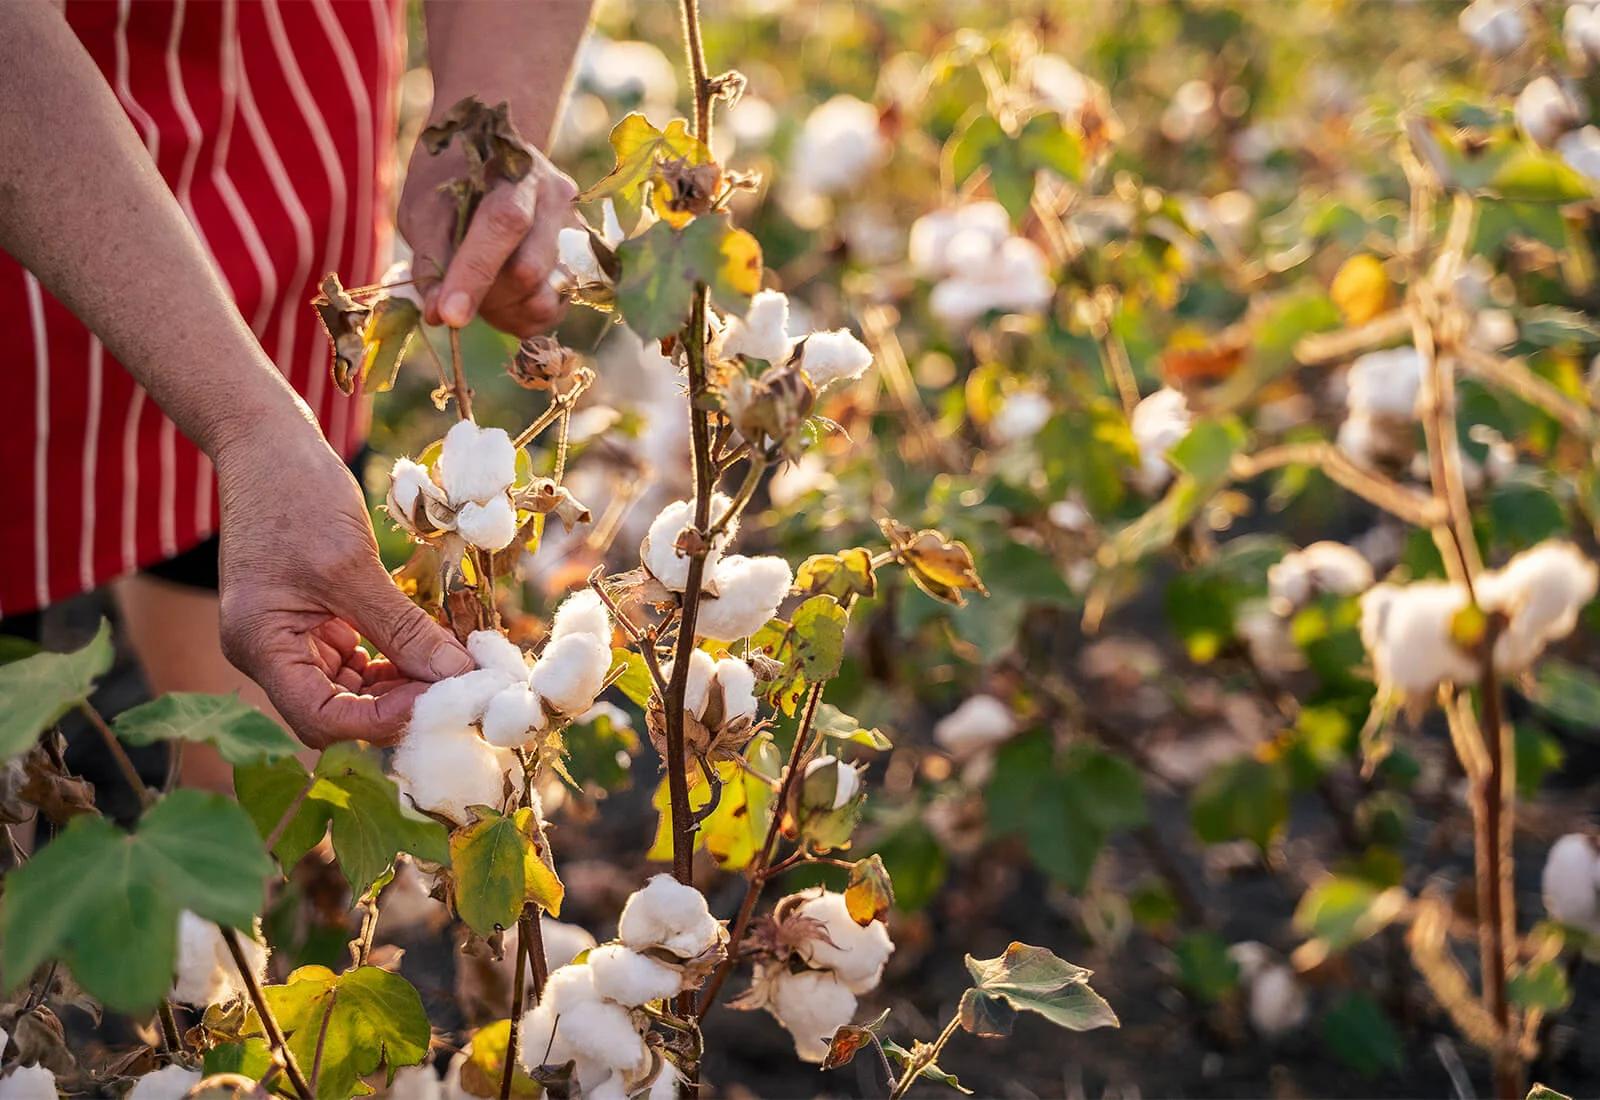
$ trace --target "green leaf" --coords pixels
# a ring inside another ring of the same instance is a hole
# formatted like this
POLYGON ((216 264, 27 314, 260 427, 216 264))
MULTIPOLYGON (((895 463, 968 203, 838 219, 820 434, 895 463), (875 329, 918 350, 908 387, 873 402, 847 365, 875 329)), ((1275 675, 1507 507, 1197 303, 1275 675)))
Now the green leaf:
MULTIPOLYGON (((950 1087, 964 1095, 973 1095, 973 1090, 964 1087, 955 1076, 944 1071, 935 1062, 924 1066, 918 1076, 950 1087)), ((903 1071, 916 1056, 913 1052, 907 1050, 888 1038, 881 1038, 880 1044, 887 1055, 895 1059, 900 1065, 903 1071)))
POLYGON ((614 673, 619 667, 624 670, 614 682, 614 686, 627 698, 641 708, 647 708, 654 687, 643 655, 621 647, 613 649, 613 662, 610 671, 614 673))
POLYGON ((293 757, 235 768, 235 790, 262 838, 268 837, 303 789, 307 793, 272 851, 284 868, 292 867, 331 827, 334 852, 353 892, 360 897, 403 850, 426 862, 443 863, 448 859, 447 831, 441 825, 402 803, 397 786, 382 772, 377 752, 342 742, 325 750, 311 774, 293 757))
POLYGON ((798 668, 807 682, 816 683, 831 679, 838 674, 843 658, 845 633, 848 623, 848 613, 830 596, 816 596, 803 602, 795 611, 791 619, 792 636, 798 668))
POLYGON ((1214 1003, 1238 986, 1240 975, 1238 963, 1230 956, 1226 942, 1214 932, 1202 931, 1187 934, 1179 940, 1174 950, 1178 961, 1180 981, 1185 988, 1204 1001, 1214 1003))
POLYGON ((451 866, 455 882, 455 904, 460 918, 479 935, 487 937, 501 929, 513 927, 522 911, 529 891, 529 861, 538 859, 533 840, 512 815, 503 816, 486 807, 474 807, 475 821, 452 834, 450 841, 451 866))
POLYGON ((964 960, 975 984, 964 996, 961 1003, 962 1026, 977 1035, 1008 1034, 1010 1021, 995 1002, 1003 1002, 1010 1009, 1036 1013, 1058 1026, 1076 1031, 1121 1025, 1108 1004, 1087 985, 1092 972, 1062 960, 1047 949, 1014 941, 1000 957, 979 960, 969 955, 964 960))
POLYGON ((1595 730, 1600 727, 1600 676, 1589 670, 1555 656, 1541 661, 1534 673, 1534 689, 1527 695, 1531 703, 1550 716, 1570 725, 1573 730, 1593 739, 1595 730))
POLYGON ((271 1049, 265 1038, 248 1038, 241 1041, 223 1043, 205 1050, 201 1069, 206 1076, 226 1073, 237 1074, 259 1081, 274 1064, 271 1049))
POLYGON ((886 751, 893 747, 890 739, 876 728, 865 728, 854 718, 828 703, 820 703, 814 724, 816 731, 824 737, 848 743, 858 744, 878 751, 886 751))
POLYGON ((629 327, 644 340, 658 339, 679 330, 687 320, 696 282, 708 283, 719 303, 738 309, 759 284, 760 253, 749 234, 732 227, 726 214, 698 216, 679 232, 661 220, 640 235, 623 242, 616 251, 622 268, 616 295, 617 305, 629 327))
POLYGON ((309 1079, 313 1065, 319 1065, 316 1093, 318 1100, 340 1100, 374 1091, 359 1079, 386 1065, 391 1075, 395 1068, 418 1064, 427 1056, 431 1031, 418 992, 403 977, 374 966, 363 966, 340 975, 318 965, 298 968, 283 986, 267 986, 264 991, 269 1007, 286 1034, 288 1049, 309 1079))
POLYGON ((1287 822, 1290 787, 1288 776, 1284 768, 1246 756, 1213 768, 1191 794, 1191 820, 1198 836, 1207 843, 1220 843, 1241 839, 1251 840, 1263 849, 1267 848, 1287 822))
POLYGON ((1375 934, 1398 917, 1406 901, 1405 890, 1398 888, 1381 890, 1366 880, 1339 875, 1314 884, 1303 896, 1294 914, 1294 923, 1302 933, 1324 941, 1332 951, 1343 950, 1375 934))
POLYGON ((214 745, 226 761, 234 765, 294 755, 302 746, 271 718, 232 695, 222 695, 174 692, 121 713, 112 724, 120 739, 131 745, 147 745, 157 741, 205 742, 214 745))
POLYGON ((1241 423, 1235 418, 1230 417, 1222 420, 1201 420, 1172 448, 1169 457, 1174 466, 1187 473, 1200 483, 1209 485, 1221 482, 1227 477, 1230 463, 1246 441, 1246 433, 1241 423))
POLYGON ((1097 827, 1108 832, 1120 829, 1136 828, 1149 820, 1142 780, 1137 769, 1127 761, 1088 746, 1078 746, 1069 754, 1066 779, 1072 796, 1076 797, 1085 817, 1097 827))
POLYGON ((1548 1014, 1563 1011, 1571 1002, 1573 996, 1564 964, 1559 960, 1546 960, 1535 966, 1520 968, 1512 974, 1507 989, 1510 1000, 1523 1009, 1536 1010, 1548 1014))
POLYGON ((566 750, 565 766, 572 781, 581 787, 594 787, 609 793, 619 791, 629 786, 631 779, 631 759, 640 749, 640 739, 630 724, 602 711, 589 721, 569 726, 563 737, 566 750))
POLYGON ((171 793, 147 811, 131 834, 98 817, 77 816, 64 832, 8 877, 0 909, 0 962, 7 988, 16 988, 46 959, 61 958, 84 989, 112 1009, 132 1013, 151 1009, 170 987, 174 971, 177 921, 182 909, 233 928, 249 929, 262 904, 264 882, 273 869, 245 812, 226 797, 184 789, 171 793))
POLYGON ((1323 1038, 1333 1053, 1364 1077, 1373 1078, 1386 1071, 1392 1073, 1403 1069, 1404 1059, 1399 1038, 1391 1021, 1375 1001, 1366 993, 1353 993, 1345 996, 1324 1016, 1322 1030, 1323 1038))
POLYGON ((53 725, 69 710, 87 701, 97 679, 110 670, 114 657, 109 621, 103 619, 94 637, 84 648, 68 653, 41 653, 0 667, 0 762, 25 752, 43 731, 53 725))
POLYGON ((1512 155, 1500 165, 1489 180, 1488 187, 1507 200, 1517 202, 1566 204, 1592 198, 1593 191, 1584 178, 1558 157, 1547 153, 1525 149, 1512 155))
POLYGON ((1018 140, 1022 162, 1034 168, 1052 171, 1069 182, 1081 182, 1083 175, 1083 153, 1080 141, 1075 134, 1064 126, 1060 117, 1052 111, 1034 116, 1023 127, 1018 140))

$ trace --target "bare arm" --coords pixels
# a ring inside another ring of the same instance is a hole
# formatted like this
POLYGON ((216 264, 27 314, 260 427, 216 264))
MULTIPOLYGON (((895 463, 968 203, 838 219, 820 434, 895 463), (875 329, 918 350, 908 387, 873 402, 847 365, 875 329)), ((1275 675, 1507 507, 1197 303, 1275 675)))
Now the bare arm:
POLYGON ((423 683, 471 666, 454 639, 396 592, 382 569, 358 487, 324 440, 310 412, 261 350, 109 88, 54 4, 41 0, 0 3, 0 237, 0 244, 89 326, 217 468, 222 502, 222 631, 229 658, 258 681, 304 740, 315 745, 343 737, 385 741, 398 734, 423 683), (368 662, 355 649, 355 630, 370 637, 394 662, 368 662))
MULTIPOLYGON (((400 230, 415 251, 413 269, 424 289, 427 319, 460 327, 479 311, 496 327, 524 336, 549 326, 559 315, 559 303, 547 280, 555 264, 557 232, 571 219, 576 187, 541 155, 527 178, 514 184, 503 181, 492 188, 478 209, 459 250, 452 248, 454 201, 437 191, 440 184, 463 173, 463 164, 453 150, 435 158, 420 148, 412 158, 399 211, 400 230)), ((488 105, 508 102, 512 121, 522 136, 542 149, 547 146, 565 96, 573 61, 588 24, 591 0, 543 0, 510 4, 499 0, 430 0, 424 5, 429 57, 435 84, 432 118, 436 119, 466 95, 475 95, 488 105)))

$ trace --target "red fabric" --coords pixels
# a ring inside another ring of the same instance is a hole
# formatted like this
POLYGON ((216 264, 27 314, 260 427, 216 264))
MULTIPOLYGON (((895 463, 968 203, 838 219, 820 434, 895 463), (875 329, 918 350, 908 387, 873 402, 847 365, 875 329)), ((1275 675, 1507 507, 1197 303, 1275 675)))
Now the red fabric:
MULTIPOLYGON (((401 0, 68 0, 66 17, 112 88, 206 246, 269 357, 313 407, 334 447, 348 457, 361 447, 367 428, 367 406, 338 392, 329 379, 329 348, 308 303, 324 273, 337 270, 350 286, 375 281, 389 255, 396 91, 404 60, 401 0)), ((216 531, 215 485, 210 465, 76 319, 10 258, 0 254, 0 331, 9 332, 0 467, 8 473, 7 507, 0 509, 0 615, 34 610, 190 548, 216 531)))

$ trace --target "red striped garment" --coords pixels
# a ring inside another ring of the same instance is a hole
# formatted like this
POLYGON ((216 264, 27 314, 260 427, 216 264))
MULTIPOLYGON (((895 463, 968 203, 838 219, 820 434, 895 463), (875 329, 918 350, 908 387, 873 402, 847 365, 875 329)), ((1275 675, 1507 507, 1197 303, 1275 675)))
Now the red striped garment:
MULTIPOLYGON (((268 355, 315 411, 335 449, 348 458, 362 445, 369 424, 366 404, 340 394, 329 377, 329 347, 308 304, 323 273, 337 270, 349 285, 374 281, 389 256, 397 93, 405 51, 400 0, 71 0, 65 15, 120 101, 268 355)), ((14 335, 6 368, 9 422, 0 433, 0 468, 10 472, 7 507, 0 510, 0 616, 35 610, 191 548, 216 532, 216 494, 211 465, 87 330, 24 269, 0 252, 0 326, 14 335)))

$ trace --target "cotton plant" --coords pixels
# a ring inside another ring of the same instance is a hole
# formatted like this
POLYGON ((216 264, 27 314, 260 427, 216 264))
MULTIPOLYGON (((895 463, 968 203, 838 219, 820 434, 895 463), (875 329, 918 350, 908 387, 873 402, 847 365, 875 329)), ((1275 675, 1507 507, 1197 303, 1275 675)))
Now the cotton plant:
POLYGON ((1009 216, 999 203, 979 201, 923 215, 912 225, 908 245, 910 266, 917 275, 933 283, 929 298, 929 311, 943 324, 955 329, 965 329, 989 312, 1032 314, 1041 313, 1054 297, 1055 287, 1044 252, 1031 240, 1014 235, 1009 216))

